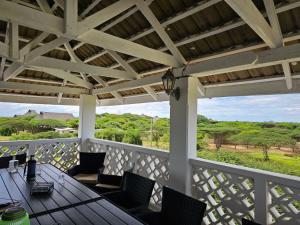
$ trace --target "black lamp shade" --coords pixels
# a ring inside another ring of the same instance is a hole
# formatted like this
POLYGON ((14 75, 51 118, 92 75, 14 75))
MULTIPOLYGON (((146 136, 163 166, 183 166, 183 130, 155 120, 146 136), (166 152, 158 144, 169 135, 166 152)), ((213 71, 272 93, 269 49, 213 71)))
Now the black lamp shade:
POLYGON ((174 88, 175 83, 176 79, 174 75, 171 70, 168 70, 162 77, 163 86, 166 93, 169 95, 171 94, 174 88))

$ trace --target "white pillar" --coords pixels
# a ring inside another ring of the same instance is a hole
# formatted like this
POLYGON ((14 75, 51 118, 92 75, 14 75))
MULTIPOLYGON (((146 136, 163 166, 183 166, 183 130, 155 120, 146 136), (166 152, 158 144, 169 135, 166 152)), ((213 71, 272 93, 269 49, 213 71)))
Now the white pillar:
POLYGON ((193 158, 196 157, 196 146, 197 124, 197 78, 191 77, 183 78, 176 81, 176 85, 180 88, 180 99, 177 101, 174 97, 170 97, 170 169, 170 179, 169 186, 183 193, 190 195, 191 193, 191 182, 192 178, 191 167, 189 163, 189 158, 193 158))
POLYGON ((78 137, 81 138, 81 151, 88 151, 87 139, 89 138, 93 138, 94 136, 95 130, 96 110, 96 96, 88 95, 80 95, 79 124, 79 126, 78 137))

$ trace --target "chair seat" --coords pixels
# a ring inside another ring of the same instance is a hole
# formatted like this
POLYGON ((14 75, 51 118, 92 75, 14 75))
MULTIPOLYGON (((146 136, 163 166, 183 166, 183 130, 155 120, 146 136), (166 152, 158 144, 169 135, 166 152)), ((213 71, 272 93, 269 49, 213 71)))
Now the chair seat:
POLYGON ((97 184, 98 180, 98 174, 92 174, 80 173, 74 176, 73 177, 77 180, 83 183, 90 184, 97 184))
POLYGON ((97 186, 96 187, 100 188, 115 189, 119 189, 120 187, 121 186, 106 184, 99 183, 95 185, 97 186))

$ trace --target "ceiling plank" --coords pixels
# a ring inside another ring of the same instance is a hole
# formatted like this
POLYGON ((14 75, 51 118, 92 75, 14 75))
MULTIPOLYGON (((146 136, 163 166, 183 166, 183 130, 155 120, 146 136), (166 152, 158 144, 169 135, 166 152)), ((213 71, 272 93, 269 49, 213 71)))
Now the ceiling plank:
POLYGON ((185 58, 182 55, 181 53, 176 46, 160 23, 156 17, 145 2, 143 1, 145 0, 140 0, 136 2, 139 9, 146 18, 151 25, 170 51, 173 55, 178 61, 178 62, 182 64, 182 65, 187 63, 186 62, 185 58))
POLYGON ((237 0, 225 0, 228 5, 250 26, 266 44, 272 48, 276 47, 278 46, 280 41, 273 32, 270 26, 267 22, 264 17, 252 1, 252 0, 243 1, 237 0))
POLYGON ((82 35, 80 35, 77 39, 83 42, 91 44, 99 47, 108 49, 119 52, 148 60, 162 64, 168 65, 174 67, 180 66, 180 63, 171 55, 155 50, 133 42, 99 31, 91 30, 82 35))
POLYGON ((85 33, 86 32, 98 26, 112 18, 123 12, 129 8, 135 5, 135 1, 131 0, 121 0, 109 6, 84 19, 83 21, 79 22, 78 28, 79 30, 79 34, 85 33))
POLYGON ((86 88, 90 89, 94 86, 92 84, 80 78, 79 78, 74 74, 61 70, 49 68, 33 67, 34 68, 38 69, 38 70, 52 75, 61 79, 66 80, 78 85, 86 88))
POLYGON ((135 77, 132 73, 125 71, 113 69, 102 67, 86 64, 78 62, 70 62, 65 60, 61 60, 48 57, 41 56, 32 61, 27 64, 28 65, 41 68, 50 68, 63 70, 76 72, 83 73, 89 73, 94 75, 103 76, 122 79, 129 80, 133 79, 135 77))
POLYGON ((57 86, 49 85, 32 84, 28 83, 12 82, 8 82, 0 81, 0 89, 20 90, 31 91, 42 92, 46 92, 55 93, 60 92, 70 94, 87 94, 88 92, 88 90, 80 88, 74 88, 57 86))

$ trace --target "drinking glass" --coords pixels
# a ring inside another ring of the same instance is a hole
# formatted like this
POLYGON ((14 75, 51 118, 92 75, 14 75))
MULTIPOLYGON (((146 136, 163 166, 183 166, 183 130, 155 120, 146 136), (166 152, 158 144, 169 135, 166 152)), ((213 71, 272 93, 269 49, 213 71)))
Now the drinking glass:
POLYGON ((64 173, 60 173, 58 177, 58 183, 60 184, 64 184, 65 180, 64 177, 64 173))

